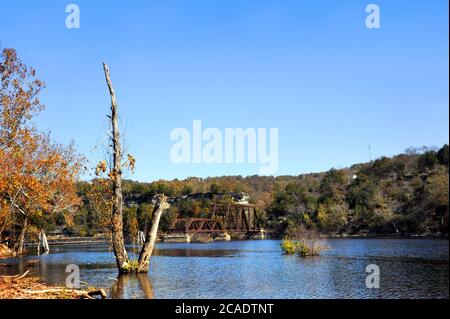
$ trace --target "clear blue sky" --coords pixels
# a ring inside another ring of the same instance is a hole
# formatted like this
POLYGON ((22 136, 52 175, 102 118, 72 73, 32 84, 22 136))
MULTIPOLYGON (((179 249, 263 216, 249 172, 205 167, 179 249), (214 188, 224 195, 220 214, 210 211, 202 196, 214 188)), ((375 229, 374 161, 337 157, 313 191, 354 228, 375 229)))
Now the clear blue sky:
POLYGON ((74 139, 80 151, 95 162, 101 154, 92 150, 108 125, 105 115, 109 109, 109 99, 102 68, 103 60, 109 64, 120 107, 121 116, 127 129, 127 149, 137 157, 137 171, 130 178, 145 181, 193 176, 250 175, 258 172, 258 165, 175 165, 170 162, 169 152, 174 142, 169 140, 170 131, 177 127, 191 128, 193 119, 200 119, 205 127, 279 128, 279 169, 277 175, 322 171, 368 160, 368 145, 372 145, 372 158, 399 153, 409 146, 440 145, 449 141, 448 1, 444 0, 423 1, 399 0, 384 1, 216 0, 161 0, 157 1, 55 0, 1 1, 0 38, 2 47, 14 47, 25 63, 36 68, 39 76, 48 85, 41 97, 47 108, 35 121, 40 129, 51 130, 54 138, 64 143, 74 139), (376 2, 381 8, 381 30, 365 28, 365 6, 376 2), (65 6, 70 3, 78 4, 81 11, 81 28, 76 30, 65 28, 65 6))

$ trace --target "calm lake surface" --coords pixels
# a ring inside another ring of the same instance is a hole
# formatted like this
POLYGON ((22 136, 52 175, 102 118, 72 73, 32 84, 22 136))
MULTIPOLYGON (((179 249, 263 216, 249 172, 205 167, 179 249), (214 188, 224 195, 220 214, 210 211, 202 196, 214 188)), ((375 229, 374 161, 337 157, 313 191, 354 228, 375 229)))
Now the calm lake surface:
POLYGON ((118 277, 114 257, 105 244, 52 246, 50 254, 38 256, 31 254, 19 258, 1 259, 0 273, 16 274, 26 270, 26 262, 31 259, 39 259, 42 263, 32 271, 49 284, 64 285, 67 274, 65 270, 68 264, 77 264, 80 268, 82 285, 106 288, 111 298, 223 298, 227 299, 250 298, 443 298, 449 298, 449 240, 403 239, 331 239, 329 243, 330 249, 317 258, 302 258, 282 254, 279 240, 263 240, 199 243, 160 243, 151 261, 151 268, 148 275, 118 277), (379 265, 380 272, 380 289, 366 289, 366 267, 371 264, 379 265))

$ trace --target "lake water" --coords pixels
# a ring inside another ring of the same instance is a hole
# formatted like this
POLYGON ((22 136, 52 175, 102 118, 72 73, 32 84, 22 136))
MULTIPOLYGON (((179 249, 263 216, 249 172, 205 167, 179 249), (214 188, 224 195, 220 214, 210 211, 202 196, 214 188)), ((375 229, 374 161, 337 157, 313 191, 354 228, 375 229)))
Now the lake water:
POLYGON ((16 274, 24 271, 27 260, 40 258, 41 264, 32 271, 49 284, 64 285, 67 274, 65 270, 68 264, 77 264, 80 268, 82 285, 104 287, 111 298, 222 298, 227 299, 250 298, 410 298, 449 298, 449 240, 403 239, 331 239, 328 244, 330 249, 318 257, 304 258, 282 254, 279 240, 263 240, 199 243, 160 243, 151 261, 150 271, 148 275, 118 277, 114 257, 106 245, 99 244, 80 246, 51 246, 50 254, 38 256, 31 254, 19 258, 1 259, 0 264, 8 264, 0 268, 0 273, 16 274), (370 289, 366 288, 366 266, 376 264, 380 270, 380 289, 370 289))

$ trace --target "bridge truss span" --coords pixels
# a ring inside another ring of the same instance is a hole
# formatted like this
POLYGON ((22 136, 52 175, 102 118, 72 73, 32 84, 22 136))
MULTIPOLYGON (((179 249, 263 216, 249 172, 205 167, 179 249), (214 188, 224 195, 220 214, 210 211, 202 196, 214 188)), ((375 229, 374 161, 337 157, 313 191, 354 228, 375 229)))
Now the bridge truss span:
POLYGON ((232 234, 241 234, 247 237, 251 237, 262 232, 256 211, 256 206, 249 204, 232 203, 226 204, 218 204, 214 203, 212 206, 212 218, 179 218, 174 220, 168 230, 171 233, 180 233, 187 234, 204 233, 214 235, 223 233, 232 234))

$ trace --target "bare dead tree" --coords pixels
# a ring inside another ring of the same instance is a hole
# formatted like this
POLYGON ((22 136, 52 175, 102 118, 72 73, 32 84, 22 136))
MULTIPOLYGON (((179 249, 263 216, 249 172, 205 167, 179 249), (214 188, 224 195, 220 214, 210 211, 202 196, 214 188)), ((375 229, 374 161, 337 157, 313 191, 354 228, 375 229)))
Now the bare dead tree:
POLYGON ((147 228, 146 239, 141 251, 138 262, 138 266, 137 273, 144 273, 148 272, 150 258, 152 254, 157 237, 157 233, 161 216, 164 211, 169 208, 169 204, 167 202, 167 196, 163 195, 156 196, 157 201, 154 208, 152 216, 152 222, 151 227, 147 228))
POLYGON ((122 191, 122 153, 120 141, 120 135, 118 123, 118 108, 114 89, 110 77, 109 69, 107 64, 103 63, 104 72, 111 98, 111 114, 112 136, 113 158, 113 165, 112 174, 113 186, 112 209, 112 240, 113 248, 119 273, 124 273, 128 272, 127 268, 128 256, 125 246, 123 234, 123 221, 122 206, 123 202, 122 191))
MULTIPOLYGON (((162 214, 169 206, 166 195, 159 195, 155 197, 156 201, 152 216, 152 223, 151 228, 148 228, 145 242, 142 248, 137 262, 130 262, 126 251, 123 233, 123 214, 122 209, 123 205, 122 184, 122 152, 118 122, 118 108, 114 89, 113 89, 108 66, 104 62, 103 66, 106 80, 111 98, 111 115, 110 117, 112 129, 112 145, 113 161, 110 176, 112 180, 112 217, 111 221, 112 237, 112 243, 118 269, 120 274, 135 272, 140 273, 144 273, 148 272, 150 259, 156 242, 160 219, 162 214)), ((128 155, 128 160, 134 168, 134 159, 128 155)))

